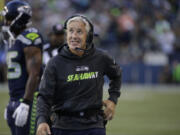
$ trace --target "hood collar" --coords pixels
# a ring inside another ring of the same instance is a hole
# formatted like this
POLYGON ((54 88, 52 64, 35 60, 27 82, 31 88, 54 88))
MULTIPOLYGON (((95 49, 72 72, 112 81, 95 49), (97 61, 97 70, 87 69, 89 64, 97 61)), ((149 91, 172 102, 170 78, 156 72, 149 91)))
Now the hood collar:
POLYGON ((94 44, 90 44, 92 45, 87 49, 85 50, 83 55, 81 56, 76 55, 71 52, 67 44, 62 45, 64 46, 59 47, 58 52, 58 54, 64 57, 66 57, 72 59, 80 59, 88 56, 93 54, 94 52, 94 44))

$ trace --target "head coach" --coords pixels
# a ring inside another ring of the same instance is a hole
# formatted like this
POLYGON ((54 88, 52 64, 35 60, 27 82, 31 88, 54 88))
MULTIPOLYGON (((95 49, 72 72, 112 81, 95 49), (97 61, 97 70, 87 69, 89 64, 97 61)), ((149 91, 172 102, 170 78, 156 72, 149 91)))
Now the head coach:
POLYGON ((121 69, 112 58, 106 52, 96 48, 93 43, 93 25, 87 17, 80 15, 74 15, 66 20, 64 24, 64 28, 66 31, 66 36, 67 44, 60 47, 58 51, 58 55, 52 58, 48 63, 43 74, 40 85, 40 88, 37 105, 37 125, 38 123, 37 135, 45 135, 49 134, 56 135, 106 135, 105 126, 106 120, 110 120, 114 117, 115 108, 119 95, 120 97, 121 77, 121 69), (108 91, 109 93, 109 98, 103 102, 103 93, 104 77, 105 75, 109 78, 110 82, 108 91), (50 120, 49 117, 52 109, 55 114, 53 117, 51 130, 48 124, 50 120))

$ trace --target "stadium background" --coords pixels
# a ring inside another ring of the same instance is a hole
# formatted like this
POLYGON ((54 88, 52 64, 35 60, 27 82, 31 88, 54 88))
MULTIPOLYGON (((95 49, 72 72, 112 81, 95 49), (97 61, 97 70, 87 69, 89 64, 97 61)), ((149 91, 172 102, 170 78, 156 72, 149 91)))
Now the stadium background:
MULTIPOLYGON (((147 134, 151 135, 158 134, 171 134, 173 135, 180 134, 180 108, 179 104, 180 100, 180 89, 179 85, 180 81, 180 10, 180 0, 37 0, 39 1, 26 0, 32 5, 33 11, 33 16, 32 21, 34 26, 38 28, 42 32, 45 39, 47 39, 46 36, 53 24, 58 23, 63 24, 66 18, 76 13, 81 13, 86 15, 93 22, 96 36, 94 38, 96 46, 108 50, 114 57, 121 66, 123 71, 123 82, 122 93, 116 113, 115 119, 108 124, 108 135, 124 135, 147 134)), ((2 44, 2 40, 0 40, 0 122, 0 135, 9 135, 9 130, 3 118, 3 110, 8 101, 7 88, 7 83, 5 75, 6 66, 5 61, 5 48, 2 44)), ((2 10, 3 4, 8 1, 0 0, 0 7, 2 10)))

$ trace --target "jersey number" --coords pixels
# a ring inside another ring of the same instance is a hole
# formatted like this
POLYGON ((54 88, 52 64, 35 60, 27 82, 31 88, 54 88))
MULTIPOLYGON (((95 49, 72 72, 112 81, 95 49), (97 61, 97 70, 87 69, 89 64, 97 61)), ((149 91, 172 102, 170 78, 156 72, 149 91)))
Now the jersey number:
POLYGON ((21 67, 19 63, 15 62, 12 61, 12 59, 16 58, 18 56, 18 52, 14 51, 10 52, 8 52, 7 55, 7 63, 8 67, 7 78, 10 79, 16 79, 20 77, 22 72, 21 69, 21 67))

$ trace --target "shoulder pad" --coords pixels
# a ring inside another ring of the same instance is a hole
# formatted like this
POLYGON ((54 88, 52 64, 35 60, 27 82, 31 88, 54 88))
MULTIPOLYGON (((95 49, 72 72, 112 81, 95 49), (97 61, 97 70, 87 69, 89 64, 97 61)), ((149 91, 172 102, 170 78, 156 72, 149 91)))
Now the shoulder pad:
POLYGON ((27 45, 31 45, 32 43, 33 42, 29 39, 28 39, 23 35, 19 35, 17 38, 17 40, 21 41, 23 44, 27 45))
POLYGON ((27 29, 20 34, 17 38, 19 40, 24 44, 27 45, 37 45, 42 43, 42 40, 40 35, 39 34, 37 29, 33 28, 29 28, 27 29))
POLYGON ((25 35, 26 38, 31 40, 32 41, 33 41, 39 37, 39 34, 38 33, 34 33, 32 32, 25 35))
POLYGON ((38 34, 38 30, 35 28, 29 28, 25 30, 22 34, 28 39, 32 41, 33 41, 39 37, 41 36, 38 34))

